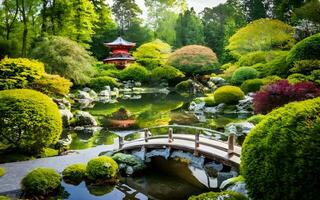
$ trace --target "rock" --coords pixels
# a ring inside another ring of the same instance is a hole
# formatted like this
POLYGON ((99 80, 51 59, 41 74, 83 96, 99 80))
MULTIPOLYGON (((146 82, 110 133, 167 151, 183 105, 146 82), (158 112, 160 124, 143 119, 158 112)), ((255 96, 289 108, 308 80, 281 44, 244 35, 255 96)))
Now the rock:
POLYGON ((190 162, 190 165, 196 168, 201 169, 203 168, 204 164, 204 157, 199 157, 195 156, 191 153, 180 151, 173 151, 170 156, 170 158, 181 158, 187 160, 191 161, 190 162))
POLYGON ((92 90, 90 88, 86 87, 81 90, 85 92, 90 92, 92 90))
POLYGON ((244 96, 246 97, 242 100, 240 100, 236 107, 237 109, 237 113, 251 113, 253 109, 252 110, 253 101, 253 97, 249 96, 244 96))
POLYGON ((84 91, 79 91, 78 98, 81 99, 91 99, 91 97, 89 93, 84 91))
POLYGON ((60 111, 62 118, 63 124, 64 126, 68 126, 71 124, 69 123, 70 121, 73 117, 73 115, 70 110, 66 109, 60 109, 60 111))
POLYGON ((63 149, 65 147, 69 146, 72 142, 72 137, 69 133, 67 136, 67 138, 58 140, 56 144, 55 143, 55 148, 59 149, 63 149))
POLYGON ((219 87, 225 84, 226 83, 225 79, 224 79, 220 77, 211 77, 209 81, 213 83, 218 87, 219 87))
POLYGON ((234 177, 237 176, 237 173, 232 171, 228 172, 218 172, 217 176, 218 186, 219 188, 220 186, 222 183, 222 182, 226 180, 234 177))
POLYGON ((192 101, 189 106, 189 110, 194 112, 196 113, 203 112, 203 111, 205 107, 205 103, 204 101, 202 102, 198 102, 192 101))
POLYGON ((142 86, 141 82, 135 82, 134 85, 136 87, 141 87, 142 86))
POLYGON ((244 138, 250 130, 254 128, 255 126, 255 125, 249 122, 240 122, 236 123, 230 123, 225 126, 225 132, 226 134, 235 133, 236 137, 239 138, 244 138))
POLYGON ((229 190, 237 192, 242 194, 247 197, 248 197, 248 191, 246 187, 246 184, 244 180, 241 176, 239 176, 237 177, 231 178, 224 181, 222 183, 220 186, 220 189, 223 190, 229 190))
POLYGON ((99 96, 108 97, 112 96, 111 95, 111 91, 109 90, 102 90, 99 94, 99 96))
POLYGON ((143 170, 146 167, 143 161, 138 157, 134 155, 121 153, 117 153, 112 156, 112 158, 119 164, 121 164, 125 165, 124 169, 123 173, 124 172, 129 176, 135 173, 135 172, 143 170))
POLYGON ((204 168, 205 170, 210 177, 217 177, 218 172, 220 172, 223 168, 223 164, 215 162, 210 162, 206 164, 205 163, 204 168))
POLYGON ((163 149, 158 149, 152 150, 152 151, 145 154, 146 159, 149 159, 153 157, 157 157, 160 156, 166 159, 168 159, 170 155, 170 150, 167 148, 163 149))
POLYGON ((95 98, 98 96, 96 92, 94 90, 90 90, 89 93, 90 97, 95 98))
POLYGON ((97 126, 97 123, 94 117, 88 112, 82 111, 78 111, 76 114, 76 124, 79 126, 97 126))
POLYGON ((71 107, 71 104, 67 99, 63 98, 61 99, 57 99, 53 98, 53 101, 58 105, 59 109, 63 110, 65 109, 69 109, 70 111, 71 107))
POLYGON ((209 113, 214 114, 223 113, 225 106, 225 105, 226 104, 222 103, 218 105, 213 107, 206 107, 204 110, 205 113, 209 113))
POLYGON ((129 166, 127 166, 125 170, 125 173, 129 176, 133 174, 134 172, 134 171, 133 167, 129 166))
POLYGON ((77 132, 78 132, 78 137, 79 135, 79 133, 84 134, 86 136, 90 135, 91 136, 101 130, 102 130, 102 127, 91 127, 77 126, 76 128, 75 126, 73 130, 77 132))

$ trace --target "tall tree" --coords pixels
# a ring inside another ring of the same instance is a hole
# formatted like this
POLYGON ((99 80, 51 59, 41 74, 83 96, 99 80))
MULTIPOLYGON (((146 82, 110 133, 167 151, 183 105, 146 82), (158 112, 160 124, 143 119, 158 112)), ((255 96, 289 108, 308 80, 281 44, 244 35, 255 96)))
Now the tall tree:
POLYGON ((18 8, 19 1, 17 0, 5 0, 2 2, 3 8, 3 12, 5 27, 6 35, 6 39, 9 40, 10 38, 10 33, 13 31, 14 25, 17 21, 17 19, 19 12, 19 6, 18 8))
POLYGON ((272 10, 273 14, 273 18, 275 18, 279 19, 283 21, 289 22, 294 9, 301 7, 305 1, 306 0, 273 0, 273 8, 272 10))
POLYGON ((203 44, 204 42, 204 33, 202 21, 200 19, 196 14, 193 8, 189 9, 191 10, 188 10, 183 13, 179 15, 176 26, 176 46, 179 47, 192 44, 203 44))
POLYGON ((155 38, 158 38, 171 45, 175 45, 176 41, 176 31, 175 29, 178 17, 178 14, 175 13, 171 11, 165 11, 163 14, 163 18, 159 20, 157 30, 156 28, 155 34, 155 38))
POLYGON ((112 9, 113 13, 120 28, 121 34, 124 34, 125 31, 130 25, 142 12, 142 11, 139 7, 135 2, 135 0, 113 0, 113 4, 112 9))
POLYGON ((265 4, 269 1, 257 0, 242 0, 242 5, 247 17, 247 19, 249 22, 252 21, 262 18, 266 18, 267 17, 267 13, 268 7, 267 9, 267 4, 265 4))

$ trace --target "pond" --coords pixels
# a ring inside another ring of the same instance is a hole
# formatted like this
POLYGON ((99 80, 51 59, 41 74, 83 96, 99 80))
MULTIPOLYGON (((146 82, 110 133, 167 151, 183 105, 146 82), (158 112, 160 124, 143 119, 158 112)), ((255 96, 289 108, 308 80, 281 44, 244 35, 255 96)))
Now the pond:
MULTIPOLYGON (((176 93, 172 92, 168 94, 161 93, 145 94, 136 95, 134 99, 126 99, 120 98, 114 103, 97 103, 91 108, 85 109, 99 121, 103 128, 104 129, 95 134, 90 134, 79 132, 71 132, 72 142, 69 148, 74 150, 79 149, 84 149, 104 144, 112 144, 114 139, 118 136, 114 132, 128 130, 135 130, 157 126, 173 124, 195 126, 208 128, 223 131, 223 127, 227 124, 247 117, 249 116, 243 114, 239 115, 235 114, 215 115, 207 113, 200 117, 191 111, 188 110, 189 105, 193 98, 194 97, 186 97, 176 93)), ((167 128, 152 130, 152 134, 167 134, 167 128)), ((141 136, 139 135, 131 135, 128 139, 135 139, 141 136)), ((183 133, 195 134, 184 129, 183 128, 183 133)), ((180 130, 175 130, 175 133, 179 133, 182 129, 180 130)))

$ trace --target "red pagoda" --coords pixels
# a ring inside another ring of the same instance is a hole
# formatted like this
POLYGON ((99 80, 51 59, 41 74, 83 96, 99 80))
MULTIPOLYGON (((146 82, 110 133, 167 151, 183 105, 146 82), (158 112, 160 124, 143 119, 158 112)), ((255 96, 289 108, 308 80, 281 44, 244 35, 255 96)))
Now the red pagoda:
POLYGON ((113 64, 115 64, 116 65, 118 69, 124 69, 128 63, 130 63, 134 61, 135 60, 131 55, 128 50, 131 48, 135 47, 136 45, 135 43, 129 42, 120 37, 119 36, 116 40, 110 43, 105 43, 104 45, 107 47, 111 48, 112 51, 111 56, 103 60, 104 63, 113 64))

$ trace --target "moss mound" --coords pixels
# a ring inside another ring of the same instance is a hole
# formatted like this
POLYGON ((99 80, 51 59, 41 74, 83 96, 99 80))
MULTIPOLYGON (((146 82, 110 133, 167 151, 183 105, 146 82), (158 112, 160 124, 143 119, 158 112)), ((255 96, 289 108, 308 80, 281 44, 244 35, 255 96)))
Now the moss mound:
POLYGON ((82 181, 86 176, 86 166, 87 165, 79 163, 81 164, 74 164, 69 166, 64 169, 62 175, 63 173, 63 179, 68 182, 74 183, 78 183, 82 181))
POLYGON ((276 109, 267 115, 263 119, 247 136, 242 147, 241 162, 241 172, 245 179, 249 190, 249 195, 252 199, 267 200, 276 200, 280 199, 285 200, 294 199, 309 200, 318 199, 320 195, 320 181, 319 177, 314 174, 320 174, 320 162, 319 158, 320 152, 320 140, 319 136, 320 130, 320 98, 313 99, 300 102, 290 103, 283 107, 276 109))
POLYGON ((93 181, 98 180, 103 180, 110 179, 114 178, 118 170, 118 165, 111 157, 103 156, 99 156, 101 157, 94 158, 89 161, 86 168, 86 171, 89 179, 93 181))
POLYGON ((216 104, 224 103, 230 105, 232 105, 238 103, 238 101, 244 98, 244 94, 242 90, 238 87, 232 86, 223 86, 219 88, 214 92, 214 99, 216 104))
POLYGON ((247 200, 247 198, 241 194, 236 192, 230 191, 225 191, 221 192, 210 192, 201 194, 197 196, 192 196, 187 199, 189 200, 247 200))
POLYGON ((245 81, 251 79, 257 78, 258 74, 257 70, 253 69, 255 68, 247 67, 239 67, 233 74, 231 80, 234 84, 240 85, 245 81))

